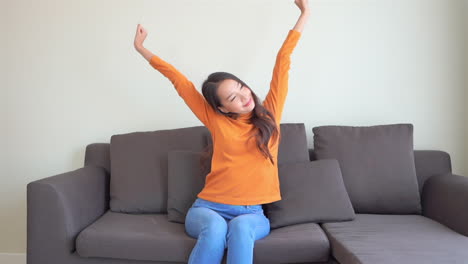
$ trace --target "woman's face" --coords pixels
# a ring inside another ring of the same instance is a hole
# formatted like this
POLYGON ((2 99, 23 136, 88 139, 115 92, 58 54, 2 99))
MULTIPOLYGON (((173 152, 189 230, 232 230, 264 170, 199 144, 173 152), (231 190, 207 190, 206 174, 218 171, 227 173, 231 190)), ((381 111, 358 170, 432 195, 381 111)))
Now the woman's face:
POLYGON ((251 91, 247 86, 244 86, 240 83, 231 79, 227 79, 222 81, 218 87, 217 94, 221 102, 221 106, 217 107, 223 112, 226 113, 230 112, 234 113, 243 114, 251 112, 255 106, 255 102, 253 99, 251 91))

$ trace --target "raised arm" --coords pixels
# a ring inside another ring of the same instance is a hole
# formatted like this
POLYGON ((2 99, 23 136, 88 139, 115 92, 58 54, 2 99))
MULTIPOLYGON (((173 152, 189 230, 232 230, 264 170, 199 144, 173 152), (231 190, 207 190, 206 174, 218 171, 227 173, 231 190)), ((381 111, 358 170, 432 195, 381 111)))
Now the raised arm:
POLYGON ((295 3, 301 11, 301 14, 295 25, 293 29, 297 31, 302 33, 304 27, 308 18, 310 15, 310 11, 308 3, 308 0, 295 0, 295 3))
POLYGON ((275 118, 277 123, 280 123, 285 102, 288 91, 288 85, 290 64, 291 62, 290 57, 297 43, 301 36, 305 24, 310 14, 308 4, 308 0, 295 0, 295 4, 300 8, 301 13, 294 27, 289 32, 284 42, 277 55, 275 65, 273 70, 272 79, 270 83, 270 89, 263 104, 265 108, 271 111, 275 118))
POLYGON ((143 43, 147 35, 147 31, 139 24, 138 24, 134 42, 135 49, 147 60, 151 66, 157 70, 170 80, 178 93, 196 116, 207 128, 210 128, 210 116, 215 114, 215 111, 211 108, 202 95, 195 87, 193 83, 189 80, 172 65, 162 59, 144 47, 143 43))

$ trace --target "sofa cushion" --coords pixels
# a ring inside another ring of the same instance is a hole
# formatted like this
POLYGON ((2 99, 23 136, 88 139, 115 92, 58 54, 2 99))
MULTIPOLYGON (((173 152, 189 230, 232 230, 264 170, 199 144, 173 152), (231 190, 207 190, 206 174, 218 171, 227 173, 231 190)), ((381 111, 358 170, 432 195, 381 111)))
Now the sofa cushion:
POLYGON ((323 231, 317 223, 307 223, 288 226, 271 230, 270 234, 266 237, 255 242, 254 253, 254 263, 266 264, 279 263, 308 263, 325 262, 329 260, 330 254, 330 247, 328 239, 323 231))
POLYGON ((305 127, 303 123, 284 123, 280 125, 280 130, 281 134, 280 141, 278 148, 278 165, 287 163, 305 161, 309 161, 309 156, 307 140, 306 132, 305 127))
POLYGON ((93 257, 114 258, 136 260, 156 261, 179 262, 186 262, 190 253, 196 242, 196 240, 186 235, 184 225, 176 223, 169 222, 167 218, 167 214, 135 214, 117 213, 108 211, 96 221, 79 233, 76 242, 76 249, 79 255, 83 257, 93 257))
POLYGON ((357 214, 355 221, 335 223, 327 223, 322 226, 330 239, 333 255, 341 263, 359 264, 392 263, 407 264, 422 263, 429 264, 452 263, 466 263, 468 259, 468 237, 461 235, 450 229, 430 219, 420 215, 383 215, 357 214))
POLYGON ((181 223, 185 223, 185 218, 189 209, 196 199, 199 192, 203 189, 205 182, 205 178, 210 169, 210 163, 209 161, 203 170, 202 167, 202 152, 184 151, 170 151, 168 155, 168 203, 167 208, 169 221, 181 223))
MULTIPOLYGON (((82 257, 91 257, 148 261, 187 262, 192 249, 195 245, 196 239, 192 238, 185 233, 184 225, 168 221, 166 214, 127 214, 108 211, 96 221, 79 233, 76 240, 76 251, 82 257)), ((317 224, 312 223, 285 227, 273 230, 268 236, 255 242, 254 253, 254 262, 260 264, 283 263, 297 263, 327 261, 330 253, 329 242, 324 232, 317 224)))
POLYGON ((421 206, 415 167, 413 144, 413 124, 391 124, 366 127, 340 126, 322 126, 313 128, 314 138, 314 149, 317 159, 337 159, 340 165, 345 185, 356 213, 401 214, 421 214, 421 206))
POLYGON ((112 136, 110 146, 111 173, 110 182, 110 209, 115 212, 138 213, 163 213, 167 212, 167 207, 168 183, 167 179, 168 169, 168 152, 171 150, 181 150, 202 151, 206 144, 209 133, 206 127, 199 126, 185 128, 147 132, 137 132, 112 136))
POLYGON ((283 164, 279 165, 279 170, 280 184, 282 200, 265 205, 267 215, 270 220, 271 229, 301 223, 309 223, 313 222, 318 223, 330 221, 346 221, 354 219, 354 212, 346 190, 344 186, 340 169, 338 162, 334 159, 326 159, 322 160, 283 164))

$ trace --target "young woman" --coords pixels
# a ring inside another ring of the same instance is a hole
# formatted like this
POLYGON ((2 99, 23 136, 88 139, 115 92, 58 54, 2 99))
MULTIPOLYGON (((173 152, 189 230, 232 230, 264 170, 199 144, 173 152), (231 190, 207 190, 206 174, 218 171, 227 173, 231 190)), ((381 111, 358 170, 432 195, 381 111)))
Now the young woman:
POLYGON ((260 103, 259 99, 247 84, 232 74, 224 72, 216 72, 209 75, 202 85, 202 96, 191 82, 173 66, 142 46, 148 32, 138 23, 134 44, 136 50, 157 70, 170 80, 178 93, 193 112, 210 131, 213 141, 213 153, 210 173, 206 176, 205 185, 187 214, 185 224, 187 234, 198 240, 189 257, 189 263, 204 264, 221 263, 225 249, 227 248, 227 264, 238 264, 253 263, 253 250, 255 241, 267 236, 270 231, 270 223, 263 213, 262 204, 271 203, 281 199, 278 174, 277 157, 280 135, 279 126, 288 89, 288 73, 290 66, 290 56, 300 37, 310 12, 307 0, 294 0, 301 13, 293 29, 289 30, 287 37, 277 55, 269 91, 264 101, 260 103))

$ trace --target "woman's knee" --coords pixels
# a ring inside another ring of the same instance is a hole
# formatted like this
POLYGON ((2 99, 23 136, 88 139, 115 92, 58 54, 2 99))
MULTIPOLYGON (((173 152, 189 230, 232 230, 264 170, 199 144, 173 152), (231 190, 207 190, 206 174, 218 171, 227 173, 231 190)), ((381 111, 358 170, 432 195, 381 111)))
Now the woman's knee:
POLYGON ((196 238, 201 234, 208 237, 218 237, 225 238, 228 228, 226 220, 220 215, 216 212, 208 208, 200 207, 190 208, 186 218, 186 222, 185 224, 187 232, 192 236, 196 238))
POLYGON ((243 234, 250 234, 254 231, 254 227, 252 223, 244 216, 244 217, 239 216, 234 218, 228 223, 228 233, 243 234))
POLYGON ((269 234, 270 228, 269 221, 266 217, 253 214, 247 214, 245 215, 241 215, 232 219, 228 225, 228 238, 234 235, 241 236, 246 236, 254 240, 261 238, 269 234))

